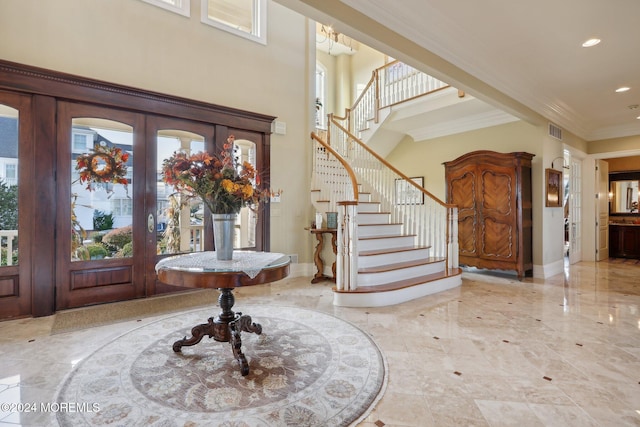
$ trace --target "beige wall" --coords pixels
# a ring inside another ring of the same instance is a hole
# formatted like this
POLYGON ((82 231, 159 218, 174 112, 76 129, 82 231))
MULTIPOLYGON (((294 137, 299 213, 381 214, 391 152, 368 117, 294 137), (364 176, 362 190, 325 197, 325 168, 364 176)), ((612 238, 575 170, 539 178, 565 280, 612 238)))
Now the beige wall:
POLYGON ((625 137, 594 141, 588 142, 588 153, 592 154, 631 151, 640 149, 640 134, 635 136, 625 137))
POLYGON ((407 136, 391 153, 386 159, 409 176, 424 176, 426 189, 440 199, 445 200, 446 187, 443 162, 451 161, 468 152, 480 150, 490 150, 500 152, 509 152, 524 151, 535 155, 532 162, 533 198, 533 222, 534 234, 533 247, 534 263, 538 269, 562 261, 562 238, 558 239, 562 234, 563 217, 561 208, 544 208, 544 169, 550 167, 554 157, 562 156, 562 144, 546 136, 546 129, 534 126, 522 121, 518 121, 498 126, 417 142, 407 136))
POLYGON ((385 55, 357 42, 358 48, 353 54, 330 55, 317 50, 316 57, 321 64, 327 68, 328 74, 327 86, 329 88, 327 112, 332 112, 339 116, 344 116, 346 109, 352 107, 358 95, 357 90, 358 85, 366 85, 371 79, 373 70, 380 67, 384 64, 385 55))
POLYGON ((287 125, 287 135, 272 135, 271 171, 272 187, 284 189, 281 203, 272 205, 271 250, 291 254, 299 254, 301 262, 311 262, 313 244, 309 235, 302 230, 312 219, 309 191, 310 165, 309 135, 313 121, 312 67, 310 63, 309 30, 306 18, 276 3, 268 2, 268 42, 265 46, 200 23, 200 0, 191 0, 191 18, 175 14, 138 0, 52 0, 0 1, 0 58, 11 61, 96 79, 275 116, 287 125))

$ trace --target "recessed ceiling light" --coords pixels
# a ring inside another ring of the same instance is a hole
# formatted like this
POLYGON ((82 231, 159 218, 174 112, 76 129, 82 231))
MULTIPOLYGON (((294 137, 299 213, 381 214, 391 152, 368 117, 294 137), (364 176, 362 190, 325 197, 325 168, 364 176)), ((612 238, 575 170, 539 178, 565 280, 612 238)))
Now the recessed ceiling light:
POLYGON ((601 41, 600 39, 596 38, 591 38, 583 43, 582 46, 583 47, 591 47, 596 45, 600 43, 601 41))
POLYGON ((621 87, 617 89, 614 91, 618 93, 629 91, 627 90, 630 90, 630 87, 621 87))

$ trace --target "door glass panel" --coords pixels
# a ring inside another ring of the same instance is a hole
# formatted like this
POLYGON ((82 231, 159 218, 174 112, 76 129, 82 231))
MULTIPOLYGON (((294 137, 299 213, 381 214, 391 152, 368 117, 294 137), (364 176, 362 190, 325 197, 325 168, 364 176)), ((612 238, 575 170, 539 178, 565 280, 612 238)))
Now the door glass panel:
POLYGON ((194 133, 177 130, 162 130, 157 133, 157 160, 156 165, 157 193, 157 254, 171 254, 204 250, 204 242, 208 239, 213 240, 212 236, 207 236, 204 227, 204 203, 198 198, 191 198, 174 190, 173 186, 165 184, 162 177, 162 167, 164 160, 169 158, 175 151, 183 151, 188 154, 204 151, 204 137, 194 133))
POLYGON ((9 266, 18 264, 18 162, 18 145, 19 115, 16 109, 0 104, 0 266, 9 266))
MULTIPOLYGON (((237 217, 234 248, 254 248, 256 245, 256 228, 258 219, 255 205, 251 207, 243 207, 237 217)), ((256 144, 248 140, 236 139, 234 143, 234 152, 237 158, 237 164, 241 165, 245 161, 251 164, 257 169, 256 160, 256 144)))
POLYGON ((71 211, 72 233, 71 256, 72 261, 83 261, 110 258, 119 258, 132 257, 133 253, 132 231, 133 203, 130 192, 133 182, 133 127, 116 121, 93 118, 77 118, 72 120, 71 145, 71 211))

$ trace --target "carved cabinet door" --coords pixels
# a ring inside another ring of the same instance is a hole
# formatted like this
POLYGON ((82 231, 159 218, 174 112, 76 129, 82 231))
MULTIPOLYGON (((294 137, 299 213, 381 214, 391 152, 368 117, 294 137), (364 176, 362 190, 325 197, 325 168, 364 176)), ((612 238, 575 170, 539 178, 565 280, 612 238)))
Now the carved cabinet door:
POLYGON ((448 184, 448 203, 454 204, 458 206, 458 233, 459 253, 461 257, 478 257, 478 230, 479 222, 477 206, 478 192, 477 168, 474 164, 458 169, 450 178, 448 184))
POLYGON ((478 165, 478 190, 479 194, 478 205, 478 256, 484 259, 502 261, 514 261, 517 254, 517 231, 516 227, 517 193, 516 177, 513 167, 501 167, 493 165, 486 167, 478 165))

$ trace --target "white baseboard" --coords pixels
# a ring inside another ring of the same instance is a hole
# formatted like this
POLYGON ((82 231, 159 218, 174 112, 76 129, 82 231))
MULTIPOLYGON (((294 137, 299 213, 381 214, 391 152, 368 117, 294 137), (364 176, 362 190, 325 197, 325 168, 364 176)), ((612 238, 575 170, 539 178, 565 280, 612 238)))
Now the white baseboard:
POLYGON ((548 264, 542 265, 533 265, 533 277, 545 279, 556 275, 564 273, 564 259, 562 259, 548 264))
POLYGON ((290 266, 290 270, 289 277, 312 276, 314 276, 316 269, 314 263, 291 263, 290 266))

